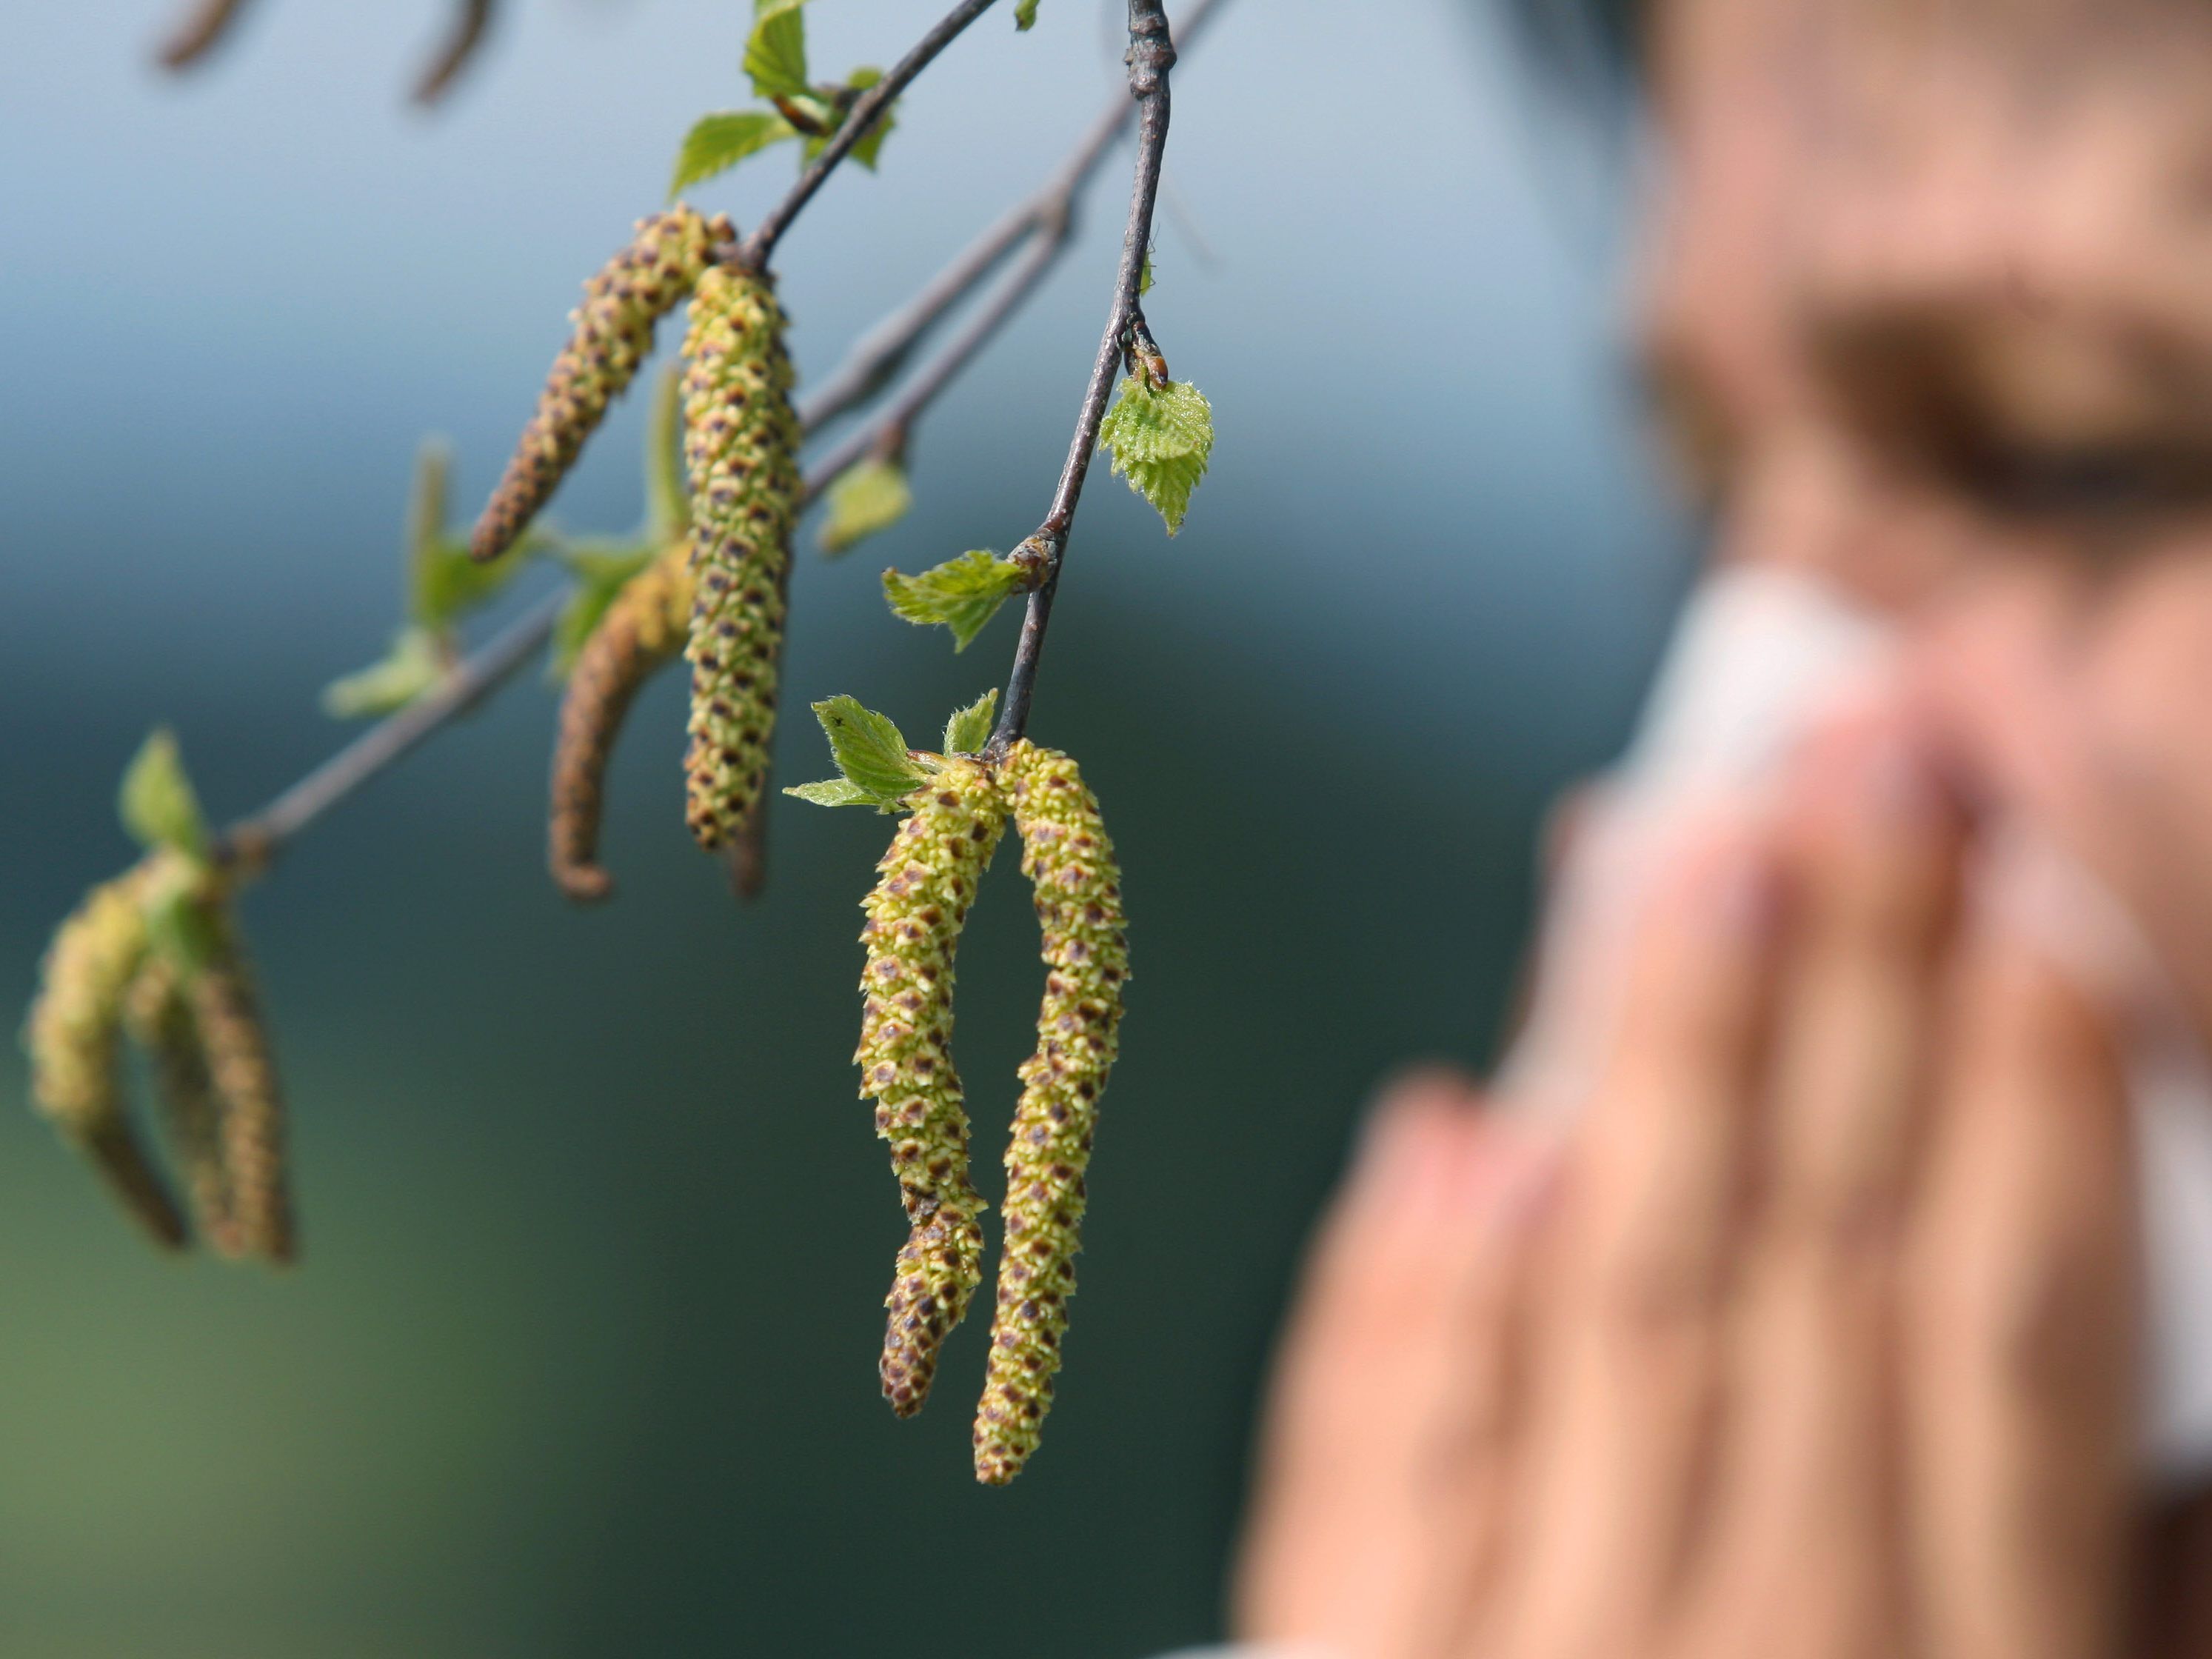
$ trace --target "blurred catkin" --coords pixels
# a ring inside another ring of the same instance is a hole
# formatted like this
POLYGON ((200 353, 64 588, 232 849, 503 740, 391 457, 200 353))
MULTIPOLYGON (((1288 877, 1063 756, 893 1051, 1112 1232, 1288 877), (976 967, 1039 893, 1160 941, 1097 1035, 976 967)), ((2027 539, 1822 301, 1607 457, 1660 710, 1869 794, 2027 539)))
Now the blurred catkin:
POLYGON ((155 865, 152 860, 90 890, 77 909, 58 928, 42 966, 40 987, 29 1012, 23 1040, 31 1062, 31 1093, 37 1106, 105 1177, 123 1205, 164 1245, 179 1247, 188 1237, 182 1213, 145 1152, 125 1112, 118 1049, 126 991, 149 951, 149 935, 143 900, 155 865))
POLYGON ((783 343, 787 321, 763 276, 717 265, 698 281, 685 347, 684 451, 690 490, 695 596, 687 652, 693 671, 687 775, 687 820, 702 847, 745 851, 766 786, 775 714, 789 550, 801 488, 795 458, 799 432, 788 398, 793 374, 783 343))
POLYGON ((158 954, 149 955, 128 989, 125 1007, 125 1029, 147 1055, 161 1108, 173 1158, 180 1171, 202 1235, 223 1255, 239 1255, 240 1244, 231 1211, 229 1180, 223 1161, 222 1115, 191 1004, 175 966, 158 954))
POLYGON ((284 1105, 252 976, 241 945, 228 916, 215 909, 206 918, 209 941, 205 959, 190 976, 188 993, 211 1077, 222 1102, 222 1156, 238 1250, 283 1263, 295 1259, 297 1246, 290 1190, 284 1105))
POLYGON ((880 879, 865 902, 864 1024, 854 1061, 862 1068, 862 1096, 877 1100, 877 1133, 888 1142, 911 1231, 897 1258, 880 1367, 884 1393, 900 1416, 912 1415, 926 1402, 942 1344, 960 1320, 981 1278, 982 1200, 969 1176, 969 1124, 951 1051, 956 949, 969 908, 1006 823, 1006 808, 989 769, 976 762, 948 758, 939 773, 908 799, 909 812, 878 866, 880 879))
POLYGON ((624 584, 581 648, 570 672, 562 703, 551 778, 548 855, 552 876, 568 897, 583 902, 604 899, 612 889, 612 879, 596 860, 603 811, 605 769, 630 704, 646 681, 682 652, 694 602, 690 544, 680 540, 624 584))
POLYGON ((707 219, 681 204, 639 222, 634 239, 586 283, 584 302, 572 315, 572 336, 554 362, 534 412, 471 536, 473 556, 487 562, 507 550, 544 506, 613 399, 626 388, 651 347, 656 322, 690 293, 716 247, 735 234, 726 218, 707 219))
POLYGON ((987 1380, 973 1431, 977 1480, 994 1486, 1012 1480, 1037 1446, 1061 1358, 1097 1109, 1115 1058, 1128 963, 1118 866, 1095 799, 1068 756, 1021 742, 1013 746, 999 773, 1023 846, 1023 866, 1033 886, 1047 974, 1036 1050, 1018 1068, 1024 1084, 1005 1160, 1009 1182, 1003 1207, 1004 1237, 987 1380))

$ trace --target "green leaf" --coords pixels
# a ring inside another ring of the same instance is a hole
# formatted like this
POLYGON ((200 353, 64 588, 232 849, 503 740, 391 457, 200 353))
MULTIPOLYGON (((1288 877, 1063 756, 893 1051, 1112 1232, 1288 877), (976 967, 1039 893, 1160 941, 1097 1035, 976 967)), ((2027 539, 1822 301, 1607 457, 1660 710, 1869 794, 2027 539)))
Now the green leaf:
MULTIPOLYGON (((852 160, 872 171, 876 170, 881 146, 895 125, 898 100, 895 100, 872 119, 868 129, 857 141, 849 153, 852 160)), ((824 128, 820 133, 805 137, 801 164, 811 163, 845 123, 850 105, 809 100, 809 106, 822 111, 824 128)), ((876 84, 882 77, 881 70, 861 66, 851 71, 842 89, 830 88, 830 91, 848 90, 857 94, 876 84)))
POLYGON ((770 99, 809 92, 803 7, 805 0, 761 0, 756 9, 756 21, 742 64, 757 96, 770 99))
POLYGON ((208 900, 204 871, 195 864, 171 865, 162 869, 141 901, 153 948, 186 976, 198 973, 218 957, 223 945, 221 926, 208 900))
POLYGON ((839 778, 817 782, 787 787, 782 793, 823 806, 874 806, 881 810, 884 803, 846 779, 839 778))
POLYGON ((988 742, 994 725, 999 696, 998 689, 993 688, 971 704, 956 711, 948 720, 943 736, 945 754, 973 754, 980 752, 988 742))
POLYGON ((1100 444, 1113 452, 1113 469, 1161 514, 1170 536, 1178 533, 1192 493, 1207 469, 1214 434, 1210 404, 1197 388, 1187 382, 1169 382, 1154 391, 1134 376, 1125 379, 1117 398, 1101 426, 1100 444))
POLYGON ((209 838, 198 799, 183 766, 179 750, 173 733, 165 727, 154 730, 125 769, 119 793, 118 809, 126 830, 149 850, 169 847, 198 861, 205 857, 209 838))
POLYGON ((573 550, 563 553, 562 561, 575 579, 570 597, 557 620, 552 642, 552 670, 555 678, 566 678, 577 657, 623 586, 658 556, 653 546, 608 550, 573 550))
POLYGON ((668 192, 672 198, 691 185, 721 173, 762 149, 799 135, 780 114, 766 110, 735 110, 714 112, 701 118, 684 137, 668 192))
POLYGON ((1032 27, 1036 21, 1039 0, 1018 0, 1014 10, 1015 21, 1018 31, 1026 31, 1032 27))
POLYGON ((916 625, 945 625, 954 635, 957 651, 963 651, 990 620, 1006 599, 1026 584, 1026 574, 1023 568, 987 550, 975 550, 911 577, 891 568, 882 578, 887 602, 896 614, 916 625))
POLYGON ((1154 258, 1148 249, 1140 269, 1138 292, 1140 298, 1149 294, 1154 285, 1155 275, 1154 258))
POLYGON ((825 555, 840 555, 864 539, 896 525, 910 509, 912 496, 905 470, 894 461, 866 459, 841 473, 829 488, 827 513, 817 533, 817 545, 825 555))
POLYGON ((663 370, 657 380, 648 414, 644 459, 644 476, 647 511, 646 539, 657 545, 667 544, 688 527, 690 517, 688 486, 682 452, 681 372, 672 365, 663 370))
POLYGON ((868 710, 850 696, 838 696, 812 705, 829 739, 834 760, 847 781, 881 806, 896 806, 926 780, 926 773, 910 754, 903 735, 889 718, 868 710))
POLYGON ((380 717, 408 706, 437 686, 448 671, 448 657, 437 635, 429 629, 410 624, 394 635, 389 653, 379 661, 329 683, 320 695, 320 706, 327 715, 340 720, 380 717))

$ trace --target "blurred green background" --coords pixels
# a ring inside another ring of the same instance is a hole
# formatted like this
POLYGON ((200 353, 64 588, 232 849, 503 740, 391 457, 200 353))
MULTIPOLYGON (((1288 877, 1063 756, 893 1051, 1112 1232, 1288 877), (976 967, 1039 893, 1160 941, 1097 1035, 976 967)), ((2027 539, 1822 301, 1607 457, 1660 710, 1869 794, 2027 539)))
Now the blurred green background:
MULTIPOLYGON (((527 680, 315 831, 247 904, 296 1117, 307 1264, 286 1277, 154 1258, 23 1106, 21 1064, 0 1065, 0 1644, 9 1659, 774 1653, 1143 1656, 1214 1632, 1255 1393, 1298 1248, 1378 1074, 1411 1056, 1487 1052, 1530 908, 1533 834, 1547 797, 1619 744, 1680 576, 1680 542, 1644 469, 1617 359, 1613 181, 1575 124, 1532 88, 1498 17, 1464 0, 1235 1, 1181 70, 1151 319, 1175 366, 1213 398, 1222 436, 1177 541, 1115 478, 1095 473, 1058 609, 1033 731, 1082 758, 1124 854, 1137 981, 1101 1139, 1068 1365, 1043 1452, 1009 1492, 971 1484, 966 1415, 983 1367, 982 1322, 959 1334, 930 1411, 900 1425, 875 1395, 880 1298, 903 1223, 852 1072, 859 901, 888 824, 781 802, 769 896, 741 912, 681 828, 674 677, 641 702, 617 766, 607 850, 623 890, 604 912, 571 911, 541 873, 549 696, 527 680)), ((586 275, 659 200, 677 138, 696 112, 738 102, 743 5, 699 0, 520 0, 447 110, 426 119, 401 103, 444 8, 262 0, 216 62, 175 83, 148 65, 174 0, 71 9, 8 0, 0 76, 0 302, 10 378, 0 421, 0 1004, 21 1006, 52 922, 131 854, 112 816, 115 776, 149 725, 170 720, 216 814, 252 806, 339 742, 315 690, 378 652, 396 615, 397 538, 411 455, 426 429, 453 439, 465 509, 489 485, 586 275)), ((1014 626, 1002 618, 965 657, 882 611, 875 575, 1024 534, 1048 497, 1102 314, 1127 181, 1117 157, 1073 256, 921 433, 915 513, 896 533, 797 574, 787 707, 848 690, 922 733, 1004 673, 1014 626)), ((817 368, 1050 165, 1119 76, 1113 7, 1048 0, 1031 36, 991 15, 909 97, 879 177, 840 176, 781 259, 801 368, 817 368)), ((960 1047, 989 1182, 1038 989, 1034 930, 1010 848, 963 948, 960 1047)), ((937 0, 826 0, 809 14, 817 62, 889 61, 937 0)), ((556 504, 571 529, 623 530, 640 511, 632 405, 556 504)), ((747 221, 790 176, 781 152, 698 197, 747 221)), ((779 738, 784 781, 824 775, 824 745, 803 712, 779 738)))

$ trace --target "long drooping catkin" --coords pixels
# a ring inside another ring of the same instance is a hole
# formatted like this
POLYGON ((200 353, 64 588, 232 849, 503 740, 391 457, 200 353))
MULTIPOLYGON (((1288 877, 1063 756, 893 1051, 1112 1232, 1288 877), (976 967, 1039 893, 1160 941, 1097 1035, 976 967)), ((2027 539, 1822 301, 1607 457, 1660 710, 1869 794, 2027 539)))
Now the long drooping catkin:
POLYGON ((223 1162, 222 1111, 191 1005, 173 964, 158 955, 150 955, 129 988, 125 1006, 125 1025, 135 1042, 146 1053, 161 1106, 172 1155, 183 1176, 202 1235, 222 1255, 239 1255, 239 1242, 231 1213, 230 1182, 223 1162))
POLYGON ((982 1200, 969 1179, 969 1126, 951 1049, 955 954, 961 928, 1005 823, 1005 805, 988 769, 975 762, 949 758, 934 778, 909 799, 909 811, 878 867, 880 879, 865 903, 864 1025, 855 1059, 862 1072, 862 1096, 877 1100, 876 1130, 888 1142, 911 1231, 897 1258, 880 1367, 884 1395, 902 1417, 919 1411, 927 1399, 942 1343, 963 1316, 981 1276, 982 1200))
POLYGON ((655 672, 676 658, 684 645, 691 612, 694 588, 689 542, 678 542, 623 585, 578 654, 567 684, 561 708, 551 777, 548 854, 552 876, 568 897, 583 902, 603 899, 612 889, 611 878, 596 860, 604 803, 604 776, 616 740, 634 696, 655 672))
POLYGON ((787 397, 793 376, 783 343, 787 322, 770 288, 762 276, 716 265, 698 279, 685 347, 684 449, 691 497, 695 598, 687 652, 693 671, 687 775, 687 819, 700 845, 711 850, 745 840, 766 787, 775 713, 785 606, 784 581, 801 486, 795 459, 799 430, 787 397))
POLYGON ((222 1162, 227 1176, 238 1249, 282 1262, 295 1259, 296 1239, 290 1190, 284 1105, 248 963, 228 918, 216 911, 208 916, 209 943, 206 958, 190 977, 188 990, 211 1077, 222 1102, 222 1162))
POLYGON ((999 775, 1024 845, 1023 865, 1033 884, 1047 974, 1035 1052, 1019 1068, 1023 1088, 1005 1161, 1009 1182, 1003 1208, 1004 1237, 987 1381, 974 1428, 975 1464, 978 1480, 996 1486, 1012 1480, 1039 1443, 1066 1332, 1097 1107, 1115 1056, 1128 960, 1118 867, 1095 799, 1069 757, 1023 742, 1013 746, 999 775))
POLYGON ((153 866, 149 863, 90 890, 78 909, 58 927, 42 967, 40 989, 30 1010, 23 1040, 31 1062, 31 1091, 34 1102, 63 1135, 93 1162, 124 1205, 162 1244, 179 1248, 187 1237, 183 1214, 142 1146, 125 1111, 118 1052, 125 993, 149 950, 143 900, 153 866))
POLYGON ((707 218, 680 204, 639 222, 631 241, 586 283, 584 302, 572 315, 572 336, 552 365, 538 405, 471 536, 471 552, 479 560, 490 560, 510 547, 547 501, 614 398, 625 390, 651 347, 655 323, 690 293, 716 246, 732 240, 734 232, 726 217, 707 218))

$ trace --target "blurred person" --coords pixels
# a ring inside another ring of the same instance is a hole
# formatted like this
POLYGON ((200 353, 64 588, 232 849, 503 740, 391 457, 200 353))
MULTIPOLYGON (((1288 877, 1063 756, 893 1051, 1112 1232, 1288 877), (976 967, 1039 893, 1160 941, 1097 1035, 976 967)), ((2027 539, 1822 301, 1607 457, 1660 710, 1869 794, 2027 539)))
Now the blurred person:
POLYGON ((1662 157, 1641 289, 1654 401, 1713 520, 1711 565, 1630 763, 1575 815, 1544 939, 1531 1024, 1492 1090, 1427 1073, 1390 1091, 1318 1239, 1279 1362, 1234 1601, 1247 1637, 1342 1655, 2045 1656, 2212 1652, 2211 1444, 2194 1398, 2211 1310, 2185 1263, 2212 1109, 2212 750, 2197 735, 2212 685, 2212 11, 2195 0, 1655 0, 1633 30, 1662 157))

